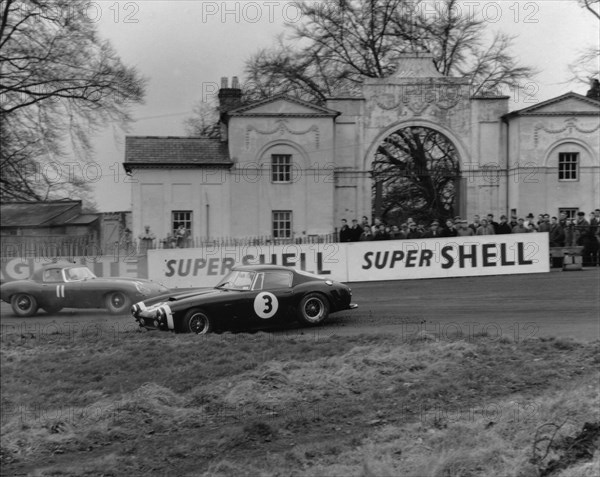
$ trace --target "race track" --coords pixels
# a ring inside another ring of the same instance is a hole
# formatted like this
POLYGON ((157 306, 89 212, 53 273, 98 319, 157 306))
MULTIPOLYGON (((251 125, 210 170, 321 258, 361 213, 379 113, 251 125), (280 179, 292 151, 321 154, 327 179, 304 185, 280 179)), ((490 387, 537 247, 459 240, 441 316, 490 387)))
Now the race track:
MULTIPOLYGON (((583 341, 600 340, 600 268, 574 272, 553 271, 543 274, 476 277, 384 282, 365 282, 351 284, 354 302, 359 304, 359 309, 333 314, 324 326, 307 329, 294 325, 273 331, 275 336, 306 335, 319 337, 379 332, 400 334, 409 339, 419 332, 427 333, 436 339, 449 340, 485 333, 492 339, 503 337, 516 341, 543 336, 570 337, 583 341)), ((101 310, 65 310, 55 315, 48 315, 41 311, 32 318, 15 318, 9 305, 3 302, 0 307, 2 340, 8 335, 21 334, 29 335, 75 333, 91 336, 100 333, 117 334, 138 329, 130 316, 112 316, 101 310)))

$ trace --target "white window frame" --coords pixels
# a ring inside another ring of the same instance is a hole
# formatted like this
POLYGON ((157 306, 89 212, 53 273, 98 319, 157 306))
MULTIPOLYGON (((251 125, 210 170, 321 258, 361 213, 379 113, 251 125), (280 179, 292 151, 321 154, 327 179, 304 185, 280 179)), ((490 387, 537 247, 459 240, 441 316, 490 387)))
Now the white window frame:
POLYGON ((579 181, 579 152, 560 152, 558 159, 558 180, 562 182, 574 182, 579 181))
POLYGON ((189 210, 174 210, 171 212, 172 232, 170 232, 174 235, 180 223, 184 222, 186 230, 191 234, 192 233, 193 217, 193 211, 189 210), (176 219, 177 214, 189 214, 189 219, 184 219, 178 218, 176 219), (179 224, 176 227, 175 224, 179 224))
POLYGON ((272 210, 272 232, 273 238, 278 239, 287 239, 292 238, 293 224, 293 215, 291 210, 272 210))
POLYGON ((272 183, 292 183, 292 154, 271 154, 271 179, 272 183))

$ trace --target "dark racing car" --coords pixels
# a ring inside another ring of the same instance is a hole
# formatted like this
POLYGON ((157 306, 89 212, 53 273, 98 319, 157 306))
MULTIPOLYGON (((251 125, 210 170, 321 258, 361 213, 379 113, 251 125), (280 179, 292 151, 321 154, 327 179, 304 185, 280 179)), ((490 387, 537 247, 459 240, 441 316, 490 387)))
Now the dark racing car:
POLYGON ((128 312, 131 308, 132 304, 140 300, 167 293, 169 290, 161 284, 147 280, 134 278, 98 278, 85 266, 68 264, 64 265, 55 264, 46 266, 34 272, 29 280, 19 280, 3 284, 0 288, 0 299, 11 304, 13 310, 16 315, 24 317, 32 316, 41 308, 49 313, 55 313, 64 308, 106 308, 111 314, 120 314, 128 312))
POLYGON ((308 273, 279 266, 269 265, 235 267, 217 286, 211 289, 163 296, 137 303, 132 307, 132 314, 140 326, 149 329, 169 330, 205 334, 217 328, 239 323, 263 324, 271 321, 296 319, 307 325, 317 325, 326 320, 329 314, 338 311, 357 308, 356 304, 351 303, 351 289, 346 285, 308 273))

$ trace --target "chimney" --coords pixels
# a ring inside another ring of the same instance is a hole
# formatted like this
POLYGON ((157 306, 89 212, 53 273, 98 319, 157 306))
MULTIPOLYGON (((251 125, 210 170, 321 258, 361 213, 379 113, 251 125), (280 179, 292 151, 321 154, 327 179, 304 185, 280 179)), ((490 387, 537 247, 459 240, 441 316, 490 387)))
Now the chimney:
POLYGON ((239 81, 237 76, 232 77, 232 83, 231 88, 228 88, 228 77, 221 78, 221 87, 218 94, 219 104, 219 111, 222 117, 225 113, 242 105, 242 92, 239 86, 239 81))

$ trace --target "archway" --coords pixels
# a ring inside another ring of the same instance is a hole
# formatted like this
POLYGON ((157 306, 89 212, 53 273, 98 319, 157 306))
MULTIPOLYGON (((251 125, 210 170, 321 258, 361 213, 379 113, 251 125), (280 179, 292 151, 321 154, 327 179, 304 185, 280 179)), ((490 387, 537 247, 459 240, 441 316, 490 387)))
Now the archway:
POLYGON ((375 150, 371 168, 373 216, 380 217, 386 221, 398 223, 410 216, 417 220, 443 219, 457 215, 460 208, 460 158, 457 148, 449 138, 435 129, 426 126, 415 125, 397 128, 380 140, 375 150))

